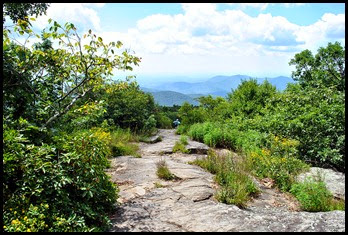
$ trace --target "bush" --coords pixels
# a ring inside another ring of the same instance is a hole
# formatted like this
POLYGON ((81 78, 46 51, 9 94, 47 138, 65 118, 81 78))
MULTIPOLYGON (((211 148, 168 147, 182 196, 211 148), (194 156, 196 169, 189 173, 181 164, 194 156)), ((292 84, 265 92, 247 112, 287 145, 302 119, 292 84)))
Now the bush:
POLYGON ((307 180, 302 183, 297 183, 292 185, 290 192, 295 195, 295 196, 299 201, 303 210, 313 212, 325 211, 336 210, 344 210, 344 203, 339 203, 335 202, 331 193, 326 187, 325 183, 321 181, 316 182, 311 180, 307 180))
POLYGON ((301 158, 315 166, 336 168, 337 170, 344 171, 345 167, 345 120, 344 93, 340 93, 330 88, 323 88, 317 89, 309 88, 303 89, 300 85, 296 84, 288 87, 284 93, 275 97, 268 107, 263 120, 264 129, 275 134, 298 140, 300 144, 298 148, 301 158))
POLYGON ((186 134, 190 127, 191 126, 181 124, 177 127, 176 132, 176 134, 186 134))
POLYGON ((248 155, 253 165, 253 172, 257 177, 262 178, 270 178, 274 180, 279 189, 283 191, 288 191, 291 187, 291 186, 295 181, 295 177, 300 173, 304 171, 309 169, 309 166, 302 161, 293 157, 280 156, 273 154, 270 150, 266 149, 262 149, 254 152, 249 153, 248 155))
POLYGON ((105 119, 113 119, 115 124, 122 128, 129 128, 133 131, 137 132, 147 130, 151 131, 152 128, 156 126, 156 121, 153 115, 151 118, 151 114, 153 114, 155 109, 155 105, 154 100, 152 96, 141 91, 139 85, 135 82, 131 82, 123 85, 127 86, 123 89, 119 89, 117 83, 115 84, 108 85, 105 92, 106 108, 105 119))
POLYGON ((171 129, 172 127, 172 121, 165 113, 161 112, 155 114, 156 122, 156 126, 157 128, 166 129, 171 129))
POLYGON ((3 210, 5 231, 79 231, 104 230, 111 224, 108 215, 113 209, 118 196, 118 187, 111 182, 109 177, 104 171, 110 164, 107 158, 111 153, 108 143, 108 135, 89 131, 82 131, 69 135, 56 136, 56 146, 44 144, 37 146, 28 143, 27 139, 23 138, 18 130, 8 129, 4 124, 4 181, 3 185, 4 199, 3 210))

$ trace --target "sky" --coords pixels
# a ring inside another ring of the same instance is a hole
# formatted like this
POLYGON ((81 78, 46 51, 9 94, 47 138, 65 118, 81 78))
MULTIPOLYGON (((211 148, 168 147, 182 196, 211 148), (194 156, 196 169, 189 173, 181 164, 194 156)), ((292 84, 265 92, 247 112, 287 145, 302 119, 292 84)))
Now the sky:
MULTIPOLYGON (((126 75, 136 75, 140 83, 155 79, 160 80, 174 79, 193 82, 206 79, 218 75, 229 75, 243 74, 258 77, 290 76, 295 67, 289 66, 289 62, 295 54, 307 49, 311 50, 315 55, 319 47, 325 47, 328 43, 338 41, 345 47, 345 3, 191 3, 52 3, 47 11, 47 15, 38 17, 33 25, 36 30, 41 30, 48 25, 47 20, 51 18, 62 24, 66 22, 72 22, 83 34, 90 29, 107 42, 120 40, 124 44, 124 48, 129 49, 142 59, 139 67, 134 67, 134 70, 126 75)), ((114 76, 120 78, 126 74, 116 70, 114 76)))

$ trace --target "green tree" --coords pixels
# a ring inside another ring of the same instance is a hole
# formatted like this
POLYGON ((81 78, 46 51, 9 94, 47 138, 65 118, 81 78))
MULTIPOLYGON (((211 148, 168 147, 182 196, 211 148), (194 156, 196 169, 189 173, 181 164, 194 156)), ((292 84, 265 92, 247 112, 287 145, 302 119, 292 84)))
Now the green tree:
POLYGON ((121 82, 119 83, 111 84, 106 87, 106 94, 105 98, 107 105, 106 110, 107 108, 106 119, 112 119, 115 124, 123 128, 129 128, 134 131, 140 131, 152 121, 150 117, 154 112, 155 108, 154 100, 152 95, 145 93, 141 91, 139 85, 135 82, 121 82), (124 87, 123 89, 120 89, 120 85, 124 87))
MULTIPOLYGON (((83 36, 79 36, 74 25, 66 22, 63 27, 57 22, 50 20, 50 26, 43 31, 41 36, 33 32, 29 22, 19 19, 14 27, 3 27, 3 95, 4 99, 3 108, 4 113, 3 120, 4 157, 3 208, 5 231, 94 231, 105 230, 111 224, 108 215, 112 210, 117 198, 117 186, 112 183, 104 168, 110 167, 108 159, 112 153, 110 144, 111 134, 102 128, 86 130, 72 128, 65 132, 68 123, 79 125, 83 128, 91 128, 104 115, 105 105, 100 95, 114 69, 132 70, 131 65, 138 65, 140 58, 129 54, 127 50, 121 51, 122 42, 106 43, 90 31, 83 36), (42 38, 40 42, 28 47, 27 42, 30 37, 42 38), (16 40, 18 34, 26 40, 22 44, 16 40), (83 37, 88 44, 82 43, 83 37)), ((147 125, 152 126, 154 118, 150 116, 147 125)), ((119 89, 124 89, 121 84, 119 89)))
MULTIPOLYGON (((107 80, 112 74, 113 69, 126 70, 132 70, 131 64, 138 65, 140 58, 129 54, 126 49, 119 55, 115 52, 123 46, 120 41, 116 42, 105 43, 101 37, 97 37, 91 30, 82 37, 78 35, 77 30, 73 24, 67 23, 62 26, 55 21, 50 21, 51 26, 42 32, 42 43, 36 44, 30 48, 26 47, 26 42, 22 45, 14 42, 11 38, 11 34, 9 29, 5 29, 3 46, 4 50, 4 96, 5 100, 4 113, 18 113, 16 117, 22 116, 30 120, 43 127, 47 127, 55 120, 63 115, 72 108, 77 101, 92 92, 95 92, 102 87, 107 80), (22 94, 17 95, 25 98, 23 99, 16 97, 15 92, 18 87, 22 94), (16 103, 19 98, 21 102, 21 106, 9 106, 16 103), (60 46, 56 50, 51 46, 55 42, 60 46), (24 112, 27 110, 35 110, 35 115, 24 112), (88 41, 87 45, 82 43, 82 38, 88 41)), ((29 28, 25 28, 23 20, 19 22, 14 28, 14 33, 25 35, 29 38, 33 36, 40 37, 29 28)))
POLYGON ((276 88, 272 85, 266 80, 260 85, 258 84, 256 79, 251 79, 249 80, 243 80, 241 84, 239 85, 237 89, 228 94, 228 99, 231 104, 231 108, 235 116, 240 116, 253 117, 258 114, 260 114, 263 107, 265 107, 267 100, 271 97, 277 93, 276 88))
POLYGON ((5 16, 9 16, 11 20, 15 23, 19 22, 17 21, 19 20, 28 21, 28 17, 31 16, 35 16, 36 17, 40 15, 45 14, 50 4, 48 3, 3 3, 3 25, 5 22, 5 16))
POLYGON ((327 46, 319 48, 317 54, 313 56, 310 50, 305 50, 300 53, 296 54, 294 58, 288 63, 291 65, 295 65, 296 67, 295 71, 292 72, 292 77, 297 81, 304 87, 308 86, 313 87, 331 87, 340 91, 343 92, 345 91, 345 48, 338 42, 333 43, 329 42, 327 46))

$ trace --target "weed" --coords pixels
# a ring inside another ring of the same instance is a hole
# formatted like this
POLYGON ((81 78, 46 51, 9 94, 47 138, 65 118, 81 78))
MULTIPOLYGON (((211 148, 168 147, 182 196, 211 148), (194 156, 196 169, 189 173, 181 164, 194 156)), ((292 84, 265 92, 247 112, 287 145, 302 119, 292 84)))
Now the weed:
POLYGON ((176 141, 174 146, 173 147, 172 151, 174 152, 172 153, 178 152, 187 153, 191 152, 189 150, 185 148, 185 145, 178 141, 176 141))
POLYGON ((163 185, 159 182, 155 182, 154 184, 156 188, 162 188, 166 186, 163 185))
POLYGON ((157 176, 161 179, 168 180, 173 180, 178 178, 173 174, 170 171, 167 165, 165 160, 162 159, 156 163, 157 167, 157 173, 156 171, 157 176))
POLYGON ((180 142, 184 145, 188 145, 188 137, 184 135, 183 134, 180 138, 180 142))
POLYGON ((215 180, 221 187, 215 196, 219 201, 225 203, 230 204, 234 204, 242 208, 246 208, 246 203, 250 198, 252 196, 258 193, 259 191, 257 187, 247 174, 248 170, 248 163, 244 160, 234 161, 231 155, 220 156, 216 154, 209 150, 208 157, 201 159, 197 159, 190 163, 200 166, 213 174, 216 174, 214 178, 215 180))

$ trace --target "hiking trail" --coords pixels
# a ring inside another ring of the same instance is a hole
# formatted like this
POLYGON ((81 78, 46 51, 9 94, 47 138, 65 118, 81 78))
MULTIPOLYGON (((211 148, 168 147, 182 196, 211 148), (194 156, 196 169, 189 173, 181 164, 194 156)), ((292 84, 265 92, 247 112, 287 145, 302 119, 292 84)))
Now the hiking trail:
MULTIPOLYGON (((175 135, 175 129, 160 129, 157 135, 162 137, 162 141, 152 144, 139 142, 141 158, 137 158, 133 156, 121 156, 111 159, 111 168, 107 170, 112 180, 118 184, 120 189, 117 209, 112 218, 112 227, 109 232, 131 232, 140 231, 144 232, 179 231, 265 231, 276 232, 289 231, 345 231, 345 211, 316 212, 316 213, 299 211, 299 207, 289 194, 282 193, 273 188, 269 188, 269 182, 256 181, 262 192, 258 197, 250 201, 246 209, 241 209, 234 205, 229 205, 219 202, 214 198, 214 194, 219 186, 213 180, 214 175, 195 165, 187 164, 197 158, 205 158, 209 147, 203 144, 189 139, 186 148, 191 150, 191 154, 171 153, 176 141, 180 141, 180 135, 175 135), (157 168, 156 164, 161 159, 165 160, 170 171, 180 179, 170 181, 160 180, 156 174, 157 168)), ((229 150, 215 150, 220 154, 224 154, 229 150)))

